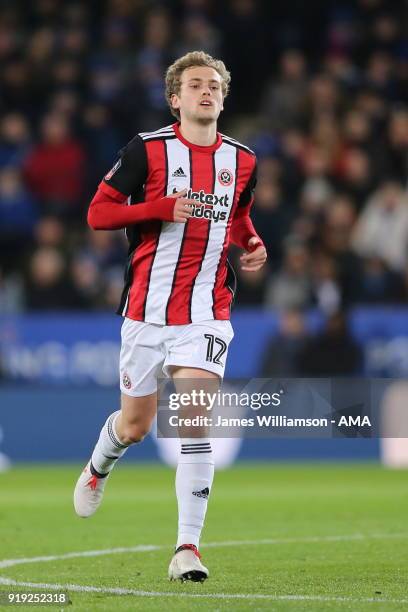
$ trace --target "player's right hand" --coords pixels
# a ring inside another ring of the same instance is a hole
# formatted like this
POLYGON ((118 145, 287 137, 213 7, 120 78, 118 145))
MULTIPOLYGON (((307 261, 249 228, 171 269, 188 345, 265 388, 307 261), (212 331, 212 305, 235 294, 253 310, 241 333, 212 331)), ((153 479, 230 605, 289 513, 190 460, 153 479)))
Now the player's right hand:
POLYGON ((191 216, 192 215, 193 207, 196 203, 196 200, 183 197, 187 194, 187 188, 181 191, 174 194, 173 195, 176 199, 175 205, 173 210, 174 222, 182 223, 186 223, 191 216))

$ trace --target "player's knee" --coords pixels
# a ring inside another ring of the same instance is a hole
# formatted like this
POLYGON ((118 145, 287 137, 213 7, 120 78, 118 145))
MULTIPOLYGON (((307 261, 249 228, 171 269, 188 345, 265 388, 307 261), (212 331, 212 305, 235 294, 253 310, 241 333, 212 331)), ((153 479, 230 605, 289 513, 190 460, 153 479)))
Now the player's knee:
POLYGON ((149 433, 150 427, 147 423, 128 423, 123 429, 121 438, 123 443, 128 445, 136 443, 143 441, 144 437, 149 433))

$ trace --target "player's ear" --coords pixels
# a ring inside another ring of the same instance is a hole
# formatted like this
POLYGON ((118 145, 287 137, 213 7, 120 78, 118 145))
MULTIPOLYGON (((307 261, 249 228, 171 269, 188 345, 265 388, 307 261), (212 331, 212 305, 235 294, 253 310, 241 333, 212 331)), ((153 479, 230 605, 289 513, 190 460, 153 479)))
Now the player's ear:
POLYGON ((180 107, 180 102, 179 98, 176 94, 172 94, 171 98, 170 99, 172 108, 175 109, 179 109, 180 107))

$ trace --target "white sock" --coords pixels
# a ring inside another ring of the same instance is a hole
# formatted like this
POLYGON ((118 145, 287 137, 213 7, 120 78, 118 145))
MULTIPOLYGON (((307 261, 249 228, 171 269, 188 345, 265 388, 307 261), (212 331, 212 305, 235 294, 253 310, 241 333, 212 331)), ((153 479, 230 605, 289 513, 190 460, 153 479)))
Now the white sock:
POLYGON ((182 438, 181 446, 176 475, 176 491, 179 517, 176 549, 183 544, 192 544, 198 547, 206 513, 209 495, 211 490, 214 474, 214 462, 212 456, 211 444, 209 438, 194 438, 190 439, 182 438))
POLYGON ((115 427, 115 421, 120 412, 119 410, 109 416, 101 430, 99 438, 91 457, 91 471, 96 471, 97 475, 107 475, 113 468, 118 459, 126 452, 128 446, 121 443, 117 434, 115 427))

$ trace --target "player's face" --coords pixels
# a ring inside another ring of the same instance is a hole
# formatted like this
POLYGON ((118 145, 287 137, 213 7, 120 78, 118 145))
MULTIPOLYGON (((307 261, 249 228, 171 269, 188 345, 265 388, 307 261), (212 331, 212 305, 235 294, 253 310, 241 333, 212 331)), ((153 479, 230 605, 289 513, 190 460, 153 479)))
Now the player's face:
POLYGON ((172 101, 173 108, 179 109, 181 118, 205 124, 211 123, 217 120, 220 113, 223 109, 223 97, 221 85, 221 77, 215 69, 208 67, 194 67, 186 69, 182 74, 181 79, 181 85, 179 95, 173 94, 172 101))

